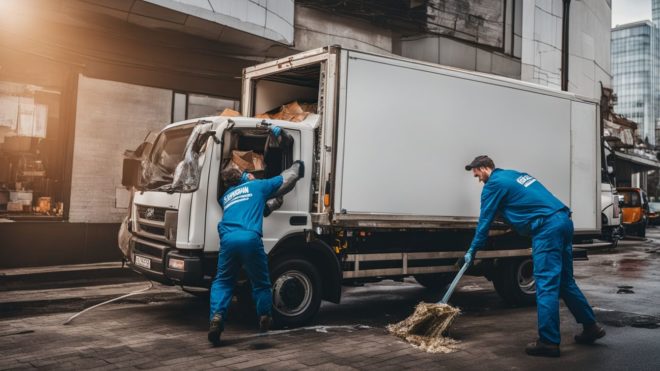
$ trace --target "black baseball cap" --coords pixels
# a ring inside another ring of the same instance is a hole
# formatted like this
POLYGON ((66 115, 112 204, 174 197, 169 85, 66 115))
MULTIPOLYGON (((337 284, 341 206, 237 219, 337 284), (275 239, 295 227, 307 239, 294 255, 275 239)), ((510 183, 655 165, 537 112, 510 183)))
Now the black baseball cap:
POLYGON ((486 167, 487 168, 493 168, 495 167, 494 163, 492 159, 486 155, 482 155, 475 157, 475 159, 469 164, 465 166, 465 170, 469 171, 473 169, 474 168, 486 167))

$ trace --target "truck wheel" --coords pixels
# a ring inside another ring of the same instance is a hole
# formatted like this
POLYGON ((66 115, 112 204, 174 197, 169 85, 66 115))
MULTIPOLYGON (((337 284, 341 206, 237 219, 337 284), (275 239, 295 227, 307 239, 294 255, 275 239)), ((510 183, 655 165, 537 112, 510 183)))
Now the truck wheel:
POLYGON ((414 275, 415 280, 420 284, 426 288, 433 291, 443 291, 446 286, 450 283, 454 276, 453 274, 435 273, 437 274, 432 274, 414 275))
POLYGON ((273 291, 273 316, 277 326, 292 327, 303 325, 312 319, 318 311, 321 303, 321 277, 316 267, 306 260, 299 258, 284 258, 274 262, 271 272, 273 291))
POLYGON ((493 278, 493 283, 497 292, 506 303, 516 306, 524 306, 533 305, 536 301, 536 289, 535 280, 533 274, 533 262, 531 258, 525 258, 523 259, 514 259, 503 261, 498 267, 493 278))

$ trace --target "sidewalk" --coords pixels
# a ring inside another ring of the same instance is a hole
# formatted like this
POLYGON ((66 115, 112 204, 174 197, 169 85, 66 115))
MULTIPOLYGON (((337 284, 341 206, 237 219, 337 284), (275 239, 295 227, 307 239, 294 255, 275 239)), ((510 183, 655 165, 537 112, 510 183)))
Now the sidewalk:
MULTIPOLYGON (((151 282, 118 262, 26 268, 8 269, 0 271, 0 318, 78 311, 110 299, 151 286, 151 282)), ((145 293, 135 297, 127 298, 122 302, 150 302, 167 300, 184 295, 179 288, 160 285, 154 283, 152 288, 145 293)))

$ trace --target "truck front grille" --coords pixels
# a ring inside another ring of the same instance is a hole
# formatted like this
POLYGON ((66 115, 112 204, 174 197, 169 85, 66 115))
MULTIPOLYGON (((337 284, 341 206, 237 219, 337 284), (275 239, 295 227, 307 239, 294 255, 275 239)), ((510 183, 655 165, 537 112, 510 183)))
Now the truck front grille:
POLYGON ((151 226, 144 224, 140 224, 140 229, 145 232, 156 235, 165 237, 165 229, 161 227, 157 227, 151 226))
POLYGON ((153 221, 157 221, 164 222, 165 218, 165 211, 168 209, 162 208, 145 206, 141 205, 137 205, 137 211, 139 218, 148 220, 153 221))
POLYGON ((165 228, 165 213, 172 210, 170 209, 141 205, 136 205, 138 218, 137 219, 137 233, 147 238, 167 243, 172 243, 168 239, 165 228))

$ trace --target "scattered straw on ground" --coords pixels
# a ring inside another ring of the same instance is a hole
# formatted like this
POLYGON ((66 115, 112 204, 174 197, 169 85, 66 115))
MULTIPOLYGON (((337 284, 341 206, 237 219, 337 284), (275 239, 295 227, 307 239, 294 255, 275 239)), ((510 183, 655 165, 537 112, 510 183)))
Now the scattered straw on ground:
POLYGON ((430 353, 449 353, 454 351, 458 342, 455 340, 444 336, 455 318, 460 312, 460 310, 449 305, 445 304, 419 303, 416 308, 413 314, 399 323, 388 325, 387 330, 392 334, 403 339, 411 344, 415 347, 430 353))

